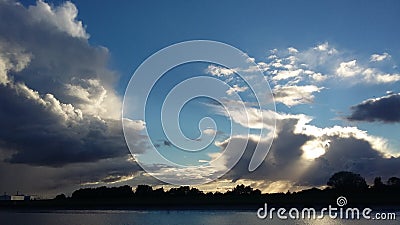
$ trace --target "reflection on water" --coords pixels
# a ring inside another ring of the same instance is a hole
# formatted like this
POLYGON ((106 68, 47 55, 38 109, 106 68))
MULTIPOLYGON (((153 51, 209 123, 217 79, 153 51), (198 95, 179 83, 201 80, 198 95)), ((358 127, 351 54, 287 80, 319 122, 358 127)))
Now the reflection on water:
MULTIPOLYGON (((263 224, 286 225, 330 225, 353 224, 371 225, 378 223, 374 220, 337 220, 330 219, 327 215, 324 219, 310 220, 279 220, 278 218, 261 220, 256 216, 256 212, 248 211, 202 211, 198 210, 178 211, 117 211, 113 210, 99 211, 86 211, 70 210, 68 211, 25 212, 14 212, 0 211, 0 224, 5 225, 97 225, 108 225, 112 224, 131 225, 204 225, 212 224, 219 225, 254 225, 263 224)), ((379 221, 379 224, 397 224, 397 221, 379 221)), ((398 218, 400 214, 396 213, 398 218)))

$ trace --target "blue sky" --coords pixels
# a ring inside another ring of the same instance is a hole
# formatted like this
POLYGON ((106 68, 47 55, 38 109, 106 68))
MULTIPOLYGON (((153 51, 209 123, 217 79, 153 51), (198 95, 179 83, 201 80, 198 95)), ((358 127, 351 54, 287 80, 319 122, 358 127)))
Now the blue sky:
MULTIPOLYGON (((314 1, 257 1, 251 2, 235 1, 225 2, 205 1, 201 2, 187 1, 162 2, 158 1, 134 2, 125 2, 118 4, 107 2, 93 6, 90 2, 75 2, 80 11, 78 18, 82 19, 87 26, 87 30, 91 37, 90 42, 97 44, 104 45, 110 50, 112 67, 120 72, 121 76, 118 92, 122 94, 130 76, 142 61, 155 52, 171 44, 187 40, 206 39, 221 41, 232 45, 246 52, 257 60, 264 61, 270 49, 284 49, 290 47, 305 49, 327 42, 335 47, 347 52, 349 59, 353 57, 369 60, 370 55, 376 53, 389 52, 395 62, 400 53, 399 31, 396 27, 399 16, 400 4, 394 1, 373 2, 366 4, 362 1, 332 1, 328 2, 314 1)), ((334 105, 333 110, 348 112, 349 106, 354 105, 365 99, 384 95, 387 90, 398 91, 398 85, 388 85, 369 87, 369 91, 363 91, 366 87, 358 85, 342 91, 326 90, 319 94, 315 104, 320 105, 325 104, 334 105)), ((392 126, 362 124, 358 125, 367 128, 373 134, 378 135, 382 133, 394 139, 393 143, 399 144, 395 139, 397 133, 387 130, 396 130, 399 126, 392 126)), ((314 121, 319 125, 325 125, 344 124, 340 121, 331 121, 335 115, 323 108, 319 107, 321 112, 314 121)), ((312 110, 309 105, 291 109, 283 108, 284 111, 303 113, 315 115, 315 105, 312 110)))
POLYGON ((396 27, 400 5, 397 1, 370 2, 366 5, 364 1, 254 1, 250 2, 236 1, 175 1, 171 2, 155 1, 124 1, 117 4, 108 1, 93 5, 91 2, 77 1, 75 3, 79 10, 78 18, 82 20, 87 27, 87 32, 92 35, 89 42, 105 46, 110 50, 112 57, 112 66, 123 74, 121 81, 121 94, 128 78, 141 62, 155 52, 169 45, 183 41, 197 39, 207 39, 221 41, 235 46, 254 57, 258 59, 264 58, 269 49, 282 48, 293 46, 300 49, 307 48, 326 41, 349 51, 367 56, 371 53, 391 50, 392 55, 399 54, 400 44, 398 40, 399 32, 396 27))
MULTIPOLYGON (((0 115, 7 123, 5 127, 15 132, 0 132, 0 178, 10 180, 0 186, 0 190, 11 191, 16 189, 41 193, 54 193, 73 190, 82 179, 85 185, 161 184, 146 175, 127 150, 121 130, 121 110, 123 96, 132 74, 146 58, 169 45, 191 40, 213 40, 229 44, 241 50, 261 69, 275 96, 277 127, 275 139, 269 154, 257 171, 250 174, 247 170, 254 140, 249 142, 243 157, 233 169, 219 180, 202 187, 211 190, 240 183, 250 184, 265 191, 297 190, 308 186, 323 186, 331 174, 340 170, 350 170, 361 174, 371 182, 375 176, 399 176, 400 144, 398 133, 400 126, 400 70, 398 66, 400 57, 399 1, 250 1, 181 1, 71 1, 21 1, 22 5, 1 1, 0 44, 0 83, 0 103, 4 105, 0 115), (32 185, 28 180, 34 178, 48 181, 40 185, 32 185), (9 175, 11 171, 27 179, 18 180, 9 175)), ((198 121, 208 115, 217 122, 216 139, 206 150, 195 155, 183 152, 171 145, 163 133, 159 122, 162 102, 169 90, 185 79, 198 76, 216 78, 236 86, 238 95, 250 106, 253 100, 243 82, 235 78, 235 73, 223 74, 220 66, 207 63, 190 63, 170 70, 156 85, 148 104, 149 121, 130 121, 129 127, 132 131, 132 143, 137 147, 133 152, 148 162, 153 160, 145 141, 144 127, 162 154, 187 165, 206 163, 227 146, 227 142, 240 143, 242 136, 229 136, 230 122, 257 134, 256 124, 241 124, 240 110, 228 118, 215 103, 203 98, 196 99, 185 106, 180 119, 183 132, 189 137, 194 139, 200 135, 198 121)), ((176 171, 154 164, 154 168, 158 173, 173 178, 182 173, 197 178, 196 172, 207 178, 212 171, 176 171)), ((256 113, 250 122, 256 122, 260 115, 256 113)), ((224 160, 229 161, 233 156, 228 155, 224 160)))
MULTIPOLYGON (((302 50, 325 42, 349 52, 350 57, 360 57, 368 60, 370 55, 376 53, 389 52, 395 62, 400 56, 400 43, 398 39, 400 30, 396 29, 399 14, 400 4, 395 1, 371 2, 367 4, 362 1, 329 1, 325 2, 317 1, 257 1, 251 2, 235 1, 225 2, 205 1, 201 2, 187 1, 162 2, 158 1, 134 2, 125 2, 118 4, 107 2, 94 6, 90 3, 77 1, 76 4, 80 11, 78 18, 82 19, 87 26, 87 30, 91 37, 90 42, 106 46, 111 52, 111 66, 120 72, 121 76, 118 92, 122 94, 131 75, 141 62, 155 52, 171 44, 187 40, 206 39, 221 41, 232 45, 246 52, 257 60, 264 61, 270 49, 284 49, 292 46, 302 50)), ((398 86, 387 85, 370 88, 372 92, 361 94, 364 87, 352 87, 350 92, 335 92, 321 93, 321 98, 317 98, 317 103, 323 104, 324 98, 328 99, 329 104, 337 103, 337 110, 345 110, 350 106, 368 98, 382 96, 386 90, 398 91, 398 86), (342 102, 345 97, 349 102, 342 102), (340 99, 338 103, 333 98, 340 99)), ((333 116, 320 114, 325 118, 319 123, 332 125, 336 122, 327 121, 333 116)), ((395 138, 395 133, 382 129, 376 128, 382 132, 395 138)), ((362 123, 362 127, 371 127, 362 123)), ((305 112, 301 108, 298 112, 305 112)), ((372 129, 372 133, 379 134, 372 129)))

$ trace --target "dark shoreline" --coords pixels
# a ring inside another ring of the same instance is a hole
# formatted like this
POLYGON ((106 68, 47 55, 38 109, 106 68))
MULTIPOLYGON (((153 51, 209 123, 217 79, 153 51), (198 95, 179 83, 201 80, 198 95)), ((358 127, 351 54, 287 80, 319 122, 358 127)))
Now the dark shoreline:
MULTIPOLYGON (((25 212, 32 211, 46 211, 69 210, 114 210, 139 211, 143 210, 148 211, 157 210, 176 210, 180 211, 193 210, 232 211, 256 211, 266 203, 268 204, 268 208, 287 208, 285 209, 294 208, 300 209, 307 208, 313 208, 317 210, 330 206, 337 207, 336 203, 318 204, 303 204, 299 203, 285 204, 263 202, 259 202, 240 204, 209 203, 205 204, 179 204, 175 203, 153 204, 138 204, 131 202, 115 202, 93 201, 80 201, 78 202, 74 201, 70 202, 51 200, 34 200, 32 201, 6 201, 0 202, 0 211, 21 211, 25 212)), ((387 205, 375 204, 369 203, 371 204, 354 204, 343 206, 343 208, 357 208, 362 209, 367 207, 379 211, 400 211, 400 204, 387 205)))
POLYGON ((225 193, 215 192, 209 192, 205 193, 194 187, 182 186, 165 191, 162 187, 154 190, 150 185, 138 185, 134 192, 131 186, 85 188, 74 191, 70 197, 60 193, 54 199, 40 200, 31 200, 22 195, 12 196, 4 195, 0 203, 0 210, 117 210, 252 210, 256 211, 267 203, 268 208, 295 208, 299 209, 308 208, 320 209, 328 207, 351 208, 363 209, 367 208, 381 210, 400 210, 400 178, 390 178, 387 185, 383 184, 378 177, 374 182, 374 186, 368 186, 363 178, 358 175, 347 172, 339 172, 332 177, 328 183, 333 187, 323 189, 313 188, 291 193, 264 193, 249 186, 239 185, 225 193))

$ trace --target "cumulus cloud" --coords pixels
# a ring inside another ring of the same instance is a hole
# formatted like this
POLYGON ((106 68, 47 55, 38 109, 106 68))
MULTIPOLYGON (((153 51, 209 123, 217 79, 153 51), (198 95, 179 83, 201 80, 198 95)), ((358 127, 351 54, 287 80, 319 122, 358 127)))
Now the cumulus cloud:
POLYGON ((375 68, 363 67, 358 65, 356 60, 352 60, 347 62, 341 62, 336 70, 337 75, 342 78, 353 78, 357 80, 352 80, 353 83, 356 83, 360 81, 371 84, 394 83, 400 80, 400 74, 392 73, 384 73, 379 70, 375 68))
MULTIPOLYGON (((248 166, 256 145, 258 144, 259 140, 251 138, 247 145, 244 155, 235 167, 222 178, 234 180, 250 180, 264 182, 267 186, 274 182, 283 182, 291 185, 285 186, 286 190, 298 187, 311 186, 323 186, 332 174, 340 170, 350 170, 364 175, 368 179, 372 179, 376 176, 384 174, 388 176, 398 176, 399 166, 400 159, 390 154, 387 148, 386 140, 381 138, 369 135, 366 132, 354 127, 345 127, 337 126, 325 128, 320 128, 309 124, 313 118, 303 115, 279 114, 277 117, 277 134, 267 157, 261 166, 255 171, 251 173, 248 172, 248 166), (381 166, 387 164, 389 166, 381 166)), ((229 141, 240 141, 244 137, 234 136, 217 145, 224 149, 229 141)), ((225 153, 224 157, 226 161, 233 160, 235 157, 225 153)))
POLYGON ((357 105, 351 107, 351 115, 346 118, 353 121, 364 121, 371 122, 378 121, 382 122, 391 123, 400 122, 400 93, 392 94, 385 96, 377 98, 372 99, 368 99, 357 105))
POLYGON ((213 64, 208 66, 205 72, 212 75, 219 77, 224 77, 229 76, 235 73, 235 71, 234 70, 219 66, 213 65, 213 64))
POLYGON ((280 102, 290 107, 295 105, 308 103, 312 103, 314 99, 314 95, 313 94, 314 92, 318 92, 323 89, 314 85, 298 86, 294 85, 290 86, 284 86, 276 85, 273 90, 274 94, 274 98, 276 102, 280 102))
POLYGON ((337 75, 343 77, 352 77, 359 74, 362 70, 357 64, 357 60, 350 60, 352 61, 345 62, 341 62, 339 66, 336 71, 337 75))
POLYGON ((1 96, 0 101, 4 107, 0 114, 3 121, 3 128, 0 132, 1 141, 0 148, 10 149, 13 153, 6 161, 12 163, 21 163, 33 165, 54 166, 62 166, 66 164, 80 162, 91 162, 106 158, 117 157, 128 153, 123 137, 120 120, 104 120, 98 117, 83 114, 71 104, 66 104, 62 103, 51 94, 42 95, 21 83, 0 87, 1 96))
POLYGON ((236 84, 234 85, 227 90, 226 92, 228 95, 232 95, 232 94, 246 91, 249 88, 245 86, 243 87, 241 87, 236 84))
POLYGON ((90 34, 87 34, 85 28, 82 23, 83 22, 77 20, 78 11, 75 5, 68 1, 57 7, 53 7, 46 3, 42 0, 38 0, 35 5, 29 7, 28 10, 32 17, 32 19, 39 23, 47 24, 52 25, 59 29, 61 31, 65 32, 69 34, 73 37, 76 37, 88 39, 90 34))
MULTIPOLYGON (((56 19, 62 21, 67 24, 70 17, 65 17, 58 15, 63 13, 64 8, 75 8, 72 3, 66 3, 57 7, 51 7, 46 3, 39 1, 28 9, 20 4, 15 4, 10 1, 0 2, 0 13, 1 17, 0 24, 0 46, 7 46, 8 55, 13 54, 25 54, 25 59, 18 57, 19 67, 29 62, 29 65, 25 65, 23 70, 9 74, 15 82, 22 82, 30 88, 43 94, 50 93, 63 103, 71 104, 85 112, 89 112, 98 117, 116 119, 120 117, 121 102, 114 90, 114 84, 118 77, 116 73, 106 68, 109 56, 107 48, 99 46, 91 46, 85 38, 78 37, 58 28, 53 24, 56 19), (43 16, 39 9, 50 10, 55 17, 45 17, 39 21, 35 18, 43 16), (80 104, 86 101, 98 102, 97 110, 93 109, 93 104, 80 104), (86 95, 81 90, 89 91, 86 95)), ((83 29, 79 24, 69 25, 75 29, 83 29)), ((11 56, 8 60, 13 60, 11 56)))
MULTIPOLYGON (((5 12, 10 18, 0 21, 1 34, 0 39, 0 63, 1 83, 0 88, 2 109, 0 115, 5 122, 0 137, 3 148, 13 149, 13 153, 7 161, 11 163, 24 163, 36 165, 59 166, 69 163, 91 161, 112 157, 120 156, 128 152, 124 142, 119 117, 120 98, 116 96, 112 87, 112 77, 114 73, 106 68, 106 51, 90 46, 86 40, 81 39, 70 33, 45 24, 53 22, 53 17, 43 18, 48 22, 37 21, 35 16, 45 10, 59 19, 55 23, 70 19, 69 10, 77 9, 71 3, 67 3, 57 8, 52 8, 42 1, 38 1, 36 5, 27 9, 20 5, 9 2, 0 2, 0 11, 5 12), (38 42, 29 38, 38 36, 51 42, 38 42), (24 36, 18 34, 13 30, 23 30, 24 36), (65 51, 67 45, 74 53, 65 51), (65 14, 65 17, 58 17, 59 14, 65 14)), ((77 24, 70 24, 70 28, 74 26, 81 27, 77 24)))
POLYGON ((294 54, 299 52, 296 48, 292 47, 289 47, 288 49, 289 53, 294 54))
POLYGON ((372 54, 370 58, 370 61, 373 62, 378 62, 388 59, 392 58, 391 57, 388 53, 384 52, 383 54, 372 54))
MULTIPOLYGON (((107 68, 108 50, 103 47, 90 45, 87 40, 88 36, 81 21, 76 20, 77 10, 73 3, 67 2, 55 7, 41 1, 28 8, 11 1, 0 1, 0 106, 0 119, 2 123, 0 134, 0 173, 7 182, 0 185, 5 190, 12 190, 19 185, 27 186, 33 180, 41 180, 42 185, 32 185, 32 189, 37 190, 43 189, 57 178, 60 185, 65 185, 69 182, 76 187, 77 183, 71 181, 81 174, 82 183, 113 183, 129 179, 140 170, 135 162, 127 159, 129 151, 125 143, 120 119, 121 99, 114 90, 117 74, 107 68), (15 178, 26 172, 26 182, 15 178), (72 168, 90 169, 90 175, 72 168), (68 170, 72 174, 65 174, 63 169, 68 170), (115 167, 118 162, 122 167, 115 167), (65 182, 60 178, 65 175, 65 182)), ((145 125, 142 121, 129 121, 126 126, 135 134, 131 140, 136 142, 134 153, 142 153, 147 148, 142 142, 141 132, 145 125)))
POLYGON ((282 70, 278 71, 274 77, 271 79, 276 80, 285 80, 289 78, 297 77, 304 71, 300 69, 296 69, 298 70, 282 70))
POLYGON ((397 74, 383 73, 378 70, 371 68, 367 68, 362 72, 363 78, 367 83, 374 84, 394 83, 400 81, 400 74, 397 74))
POLYGON ((302 83, 304 85, 319 83, 340 78, 340 81, 344 81, 351 85, 362 83, 371 85, 376 84, 385 84, 394 83, 400 81, 400 75, 391 69, 382 65, 379 69, 376 64, 370 63, 386 60, 390 60, 391 56, 387 53, 379 54, 373 54, 369 61, 363 61, 356 59, 355 55, 351 55, 345 50, 339 50, 333 47, 327 42, 311 48, 303 50, 296 49, 292 47, 285 51, 276 49, 267 57, 269 61, 257 63, 270 78, 273 84, 281 84, 290 85, 302 83))
MULTIPOLYGON (((269 140, 265 139, 261 140, 255 136, 249 136, 234 135, 223 141, 214 143, 223 151, 229 144, 233 147, 241 145, 244 141, 248 140, 244 153, 240 160, 223 178, 239 183, 244 180, 251 180, 255 182, 263 182, 265 189, 272 190, 272 186, 268 188, 273 182, 291 184, 284 188, 295 190, 309 186, 323 186, 331 175, 340 170, 348 170, 363 174, 369 179, 384 174, 388 176, 398 176, 399 166, 395 164, 399 159, 397 155, 393 155, 386 139, 370 135, 366 132, 355 127, 334 126, 330 127, 319 127, 311 125, 312 117, 301 114, 287 114, 268 111, 262 113, 258 110, 249 108, 248 112, 249 120, 244 122, 240 120, 240 113, 230 112, 230 116, 233 121, 251 128, 267 127, 270 122, 268 118, 276 118, 276 131, 275 138, 267 157, 256 171, 249 173, 248 168, 250 161, 253 157, 262 157, 252 154, 258 154, 255 150, 256 146, 269 147, 269 140), (386 163, 391 166, 382 167, 386 163), (267 118, 261 121, 261 117, 267 118)), ((221 168, 235 160, 240 149, 223 153, 220 163, 224 162, 221 168)), ((211 159, 220 158, 222 154, 213 154, 211 159)))
POLYGON ((334 54, 338 52, 335 48, 331 47, 328 42, 326 42, 321 44, 320 44, 313 48, 313 50, 315 50, 321 52, 326 52, 330 55, 334 54))

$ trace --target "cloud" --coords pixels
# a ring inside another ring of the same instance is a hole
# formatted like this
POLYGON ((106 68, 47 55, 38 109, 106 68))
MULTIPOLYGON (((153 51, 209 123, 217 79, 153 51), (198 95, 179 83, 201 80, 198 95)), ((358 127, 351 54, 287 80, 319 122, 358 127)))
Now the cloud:
POLYGON ((39 167, 22 164, 0 163, 0 179, 6 181, 0 184, 1 190, 10 193, 14 193, 16 189, 25 194, 33 194, 45 198, 50 198, 62 192, 69 195, 75 190, 82 187, 105 185, 123 185, 128 182, 133 183, 140 177, 141 171, 139 166, 132 160, 131 155, 126 155, 117 158, 107 159, 103 159, 97 162, 68 164, 63 167, 39 167))
POLYGON ((246 91, 249 88, 245 86, 243 87, 241 87, 235 84, 236 85, 234 85, 227 90, 226 92, 228 95, 232 95, 232 94, 246 91))
MULTIPOLYGON (((198 184, 208 183, 213 181, 217 179, 220 175, 219 170, 224 169, 223 166, 213 165, 206 160, 199 160, 199 163, 203 163, 201 166, 193 167, 181 167, 171 166, 163 164, 152 164, 151 167, 152 175, 156 177, 162 178, 162 180, 167 180, 173 184, 180 184, 184 179, 187 183, 198 184)), ((155 181, 159 184, 164 182, 159 181, 155 181)))
MULTIPOLYGON (((268 147, 269 139, 260 140, 257 136, 250 135, 250 139, 247 135, 235 135, 214 144, 221 148, 221 152, 230 144, 232 151, 225 151, 218 163, 225 162, 219 168, 224 168, 235 160, 240 149, 235 150, 235 146, 239 146, 248 139, 244 154, 239 161, 222 179, 230 179, 234 182, 239 183, 244 180, 251 180, 255 182, 263 182, 266 189, 273 190, 272 186, 267 188, 271 183, 280 182, 291 185, 290 190, 313 186, 323 186, 332 174, 341 170, 348 170, 363 174, 370 180, 383 174, 387 176, 398 176, 399 166, 394 163, 400 162, 398 155, 393 154, 386 139, 368 134, 367 132, 354 127, 335 126, 331 127, 319 127, 311 125, 312 117, 301 114, 291 114, 277 113, 270 111, 262 111, 249 107, 247 109, 248 120, 242 122, 243 112, 231 110, 229 116, 235 122, 245 127, 254 128, 267 127, 272 124, 268 118, 276 118, 276 126, 275 137, 267 157, 256 171, 249 173, 248 168, 251 158, 260 156, 253 156, 256 146, 268 147), (382 166, 388 163, 388 167, 382 166)), ((211 155, 212 160, 221 156, 220 153, 211 155)), ((286 184, 284 188, 290 188, 286 184)))
POLYGON ((208 129, 204 129, 203 132, 204 134, 212 136, 213 135, 215 135, 219 132, 217 130, 210 128, 206 128, 208 129))
POLYGON ((382 122, 391 123, 400 122, 400 93, 395 94, 390 94, 390 95, 372 99, 368 99, 357 105, 351 107, 352 113, 346 118, 352 121, 362 121, 373 122, 378 121, 382 122))
POLYGON ((36 92, 21 84, 16 84, 14 91, 11 85, 4 87, 0 87, 0 102, 4 109, 0 111, 0 116, 4 122, 0 133, 1 143, 0 148, 12 149, 13 154, 6 160, 11 163, 21 163, 33 165, 52 166, 62 166, 70 163, 83 162, 91 162, 107 158, 117 157, 128 153, 124 140, 120 121, 116 120, 105 120, 95 117, 87 115, 83 115, 81 111, 68 104, 61 103, 52 94, 47 94, 42 97, 36 92))
POLYGON ((41 0, 38 0, 35 5, 29 7, 28 11, 31 15, 33 20, 37 22, 54 26, 60 30, 67 33, 73 37, 83 38, 88 39, 90 34, 87 34, 82 22, 77 20, 78 11, 75 5, 68 1, 57 7, 53 7, 41 0))
POLYGON ((378 69, 374 68, 365 68, 358 65, 356 60, 350 60, 352 61, 344 62, 340 63, 339 67, 337 68, 336 73, 339 77, 344 78, 349 78, 353 77, 358 80, 354 80, 351 82, 357 82, 362 81, 366 83, 373 84, 389 83, 393 83, 399 81, 400 81, 400 74, 398 74, 392 73, 394 74, 387 73, 385 74, 379 71, 378 69))
POLYGON ((352 77, 359 74, 362 70, 357 64, 357 60, 350 60, 352 61, 345 62, 341 62, 339 66, 336 71, 337 75, 343 77, 352 77))
POLYGON ((351 85, 360 84, 367 84, 371 85, 378 84, 388 84, 400 81, 400 75, 392 68, 396 68, 396 65, 389 68, 383 64, 377 66, 375 62, 392 59, 388 53, 378 54, 373 54, 368 62, 356 59, 356 55, 352 54, 345 50, 333 48, 328 42, 304 50, 299 50, 292 47, 287 50, 282 50, 274 49, 268 57, 266 62, 258 62, 259 67, 270 77, 272 85, 286 85, 286 86, 298 84, 307 85, 321 83, 325 81, 330 81, 339 80, 351 85))
POLYGON ((211 65, 208 66, 205 72, 212 75, 219 77, 226 77, 231 75, 235 73, 235 71, 234 70, 211 64, 211 65))
MULTIPOLYGON (((304 115, 278 114, 277 131, 276 136, 267 157, 260 167, 254 172, 248 172, 248 166, 256 145, 259 144, 257 139, 251 139, 248 143, 244 154, 236 166, 223 177, 223 179, 230 179, 234 181, 243 180, 262 181, 267 186, 274 182, 283 182, 290 185, 285 185, 286 190, 298 187, 313 186, 323 186, 332 174, 341 170, 350 170, 361 174, 371 181, 376 176, 384 174, 387 176, 399 176, 399 165, 400 159, 390 154, 387 148, 387 142, 381 138, 369 135, 366 132, 354 127, 345 127, 337 126, 324 128, 320 128, 309 124, 311 118, 304 115)), ((229 142, 239 142, 245 137, 234 136, 218 144, 222 151, 229 142)), ((234 156, 224 153, 225 161, 233 160, 234 156)))
POLYGON ((289 78, 297 77, 304 71, 300 69, 296 69, 298 70, 282 70, 278 71, 274 77, 271 79, 276 80, 285 80, 289 78))
POLYGON ((366 68, 362 73, 364 80, 368 83, 373 84, 390 83, 394 83, 400 81, 400 74, 391 74, 387 73, 385 74, 375 69, 370 68, 366 68))
POLYGON ((278 102, 282 103, 289 107, 301 104, 309 103, 313 103, 314 98, 313 92, 318 92, 323 89, 314 85, 298 86, 295 85, 291 86, 283 86, 278 85, 273 88, 274 97, 275 101, 278 102))
POLYGON ((315 50, 321 52, 326 52, 330 55, 334 54, 338 52, 335 48, 331 47, 328 42, 327 42, 320 44, 313 48, 313 50, 315 50))
POLYGON ((290 54, 294 54, 299 52, 297 49, 293 47, 289 47, 288 50, 290 54))
MULTIPOLYGON (((91 46, 85 38, 77 37, 66 31, 59 28, 53 24, 55 20, 68 20, 60 14, 73 15, 66 12, 76 6, 69 2, 57 7, 51 7, 41 1, 27 9, 21 4, 15 4, 9 1, 0 2, 0 13, 3 17, 0 21, 0 46, 7 46, 7 54, 25 54, 25 61, 20 56, 17 62, 24 63, 29 62, 29 65, 25 65, 22 70, 9 74, 16 83, 21 82, 30 88, 42 94, 50 93, 63 103, 71 104, 85 112, 90 112, 96 116, 116 119, 120 117, 121 102, 114 89, 114 85, 118 78, 117 74, 107 68, 109 54, 106 48, 99 46, 91 46), (44 16, 37 9, 50 10, 53 17, 44 16), (88 101, 99 102, 95 111, 92 104, 81 104, 88 101), (77 95, 82 92, 82 88, 89 92, 88 95, 77 95), (39 21, 36 17, 46 17, 39 21)), ((79 25, 72 25, 70 29, 78 29, 79 25)), ((8 57, 11 61, 13 57, 8 57)))
MULTIPOLYGON (((84 184, 118 184, 131 181, 142 171, 132 158, 125 142, 120 118, 121 114, 121 99, 113 88, 119 76, 107 68, 109 53, 105 47, 89 45, 89 37, 81 21, 76 20, 77 12, 76 6, 69 1, 53 8, 41 0, 27 9, 21 4, 10 1, 0 1, 0 119, 2 126, 0 133, 0 180, 7 180, 0 183, 0 189, 11 193, 17 189, 26 193, 41 193, 54 194, 61 190, 71 191, 84 184)), ((125 121, 125 127, 134 136, 129 139, 135 143, 133 153, 143 153, 147 148, 142 131, 145 127, 144 121, 125 121)))
POLYGON ((378 62, 388 59, 389 59, 392 57, 387 53, 386 52, 382 54, 372 54, 370 58, 370 61, 373 62, 378 62))

